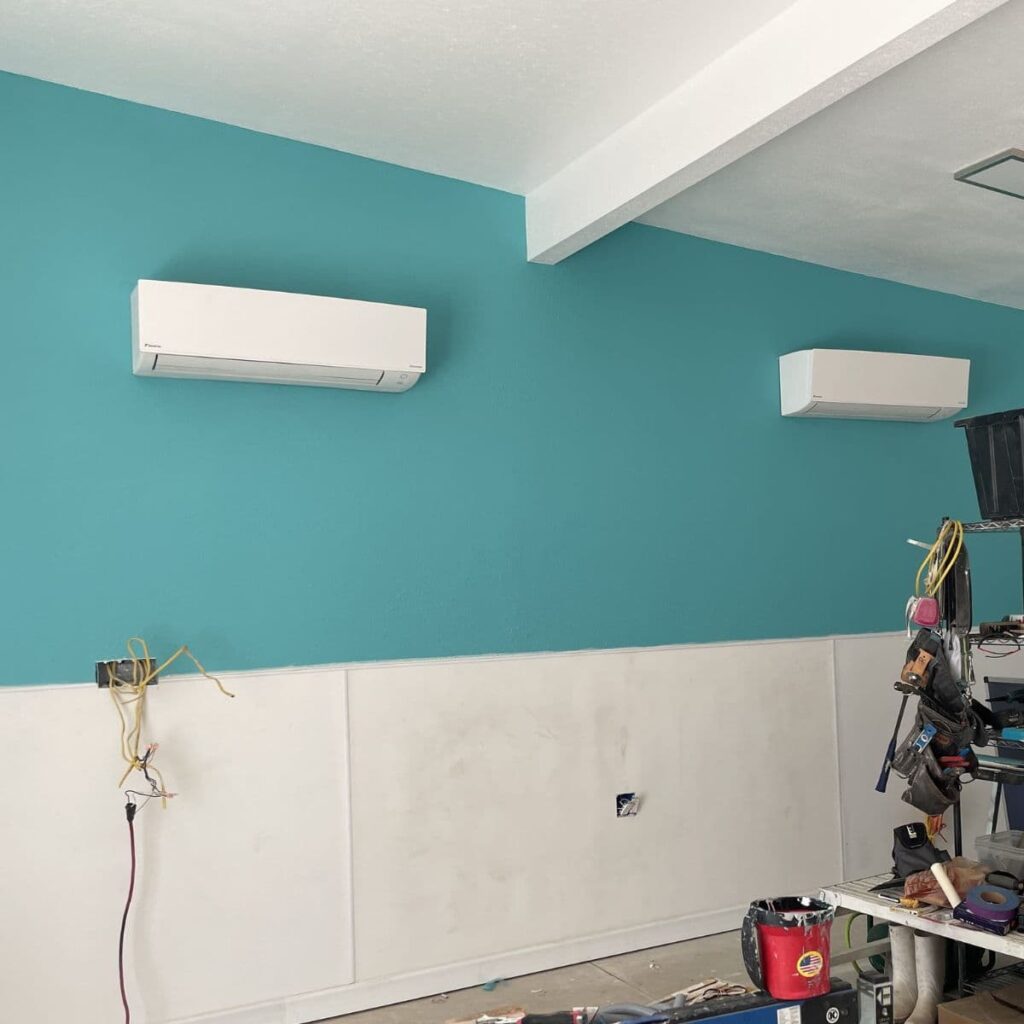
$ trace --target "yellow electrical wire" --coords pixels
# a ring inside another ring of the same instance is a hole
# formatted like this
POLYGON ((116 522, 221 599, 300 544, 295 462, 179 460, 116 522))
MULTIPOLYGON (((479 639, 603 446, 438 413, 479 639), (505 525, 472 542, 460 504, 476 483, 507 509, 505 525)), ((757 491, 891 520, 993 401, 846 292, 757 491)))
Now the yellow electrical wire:
MULTIPOLYGON (((931 550, 931 558, 925 560, 931 562, 925 581, 926 592, 931 596, 937 595, 940 586, 955 564, 963 545, 963 524, 955 520, 947 520, 943 525, 936 541, 931 550)), ((923 567, 920 566, 915 584, 918 585, 923 567)))
POLYGON ((936 596, 943 582, 956 563, 963 548, 963 523, 957 520, 949 519, 944 522, 934 544, 930 547, 917 572, 915 579, 915 596, 921 596, 923 574, 925 591, 928 596, 936 596))
POLYGON ((109 692, 119 718, 121 757, 127 766, 118 783, 120 788, 133 770, 152 771, 159 783, 159 795, 164 806, 169 795, 161 774, 150 762, 157 748, 155 744, 150 744, 142 757, 139 752, 144 721, 147 688, 160 674, 184 655, 192 661, 199 673, 216 684, 223 695, 233 698, 235 695, 226 689, 218 678, 208 672, 186 645, 182 645, 158 666, 146 673, 145 668, 153 661, 146 641, 140 637, 132 637, 127 642, 126 647, 132 666, 132 681, 115 685, 114 670, 110 671, 109 692))

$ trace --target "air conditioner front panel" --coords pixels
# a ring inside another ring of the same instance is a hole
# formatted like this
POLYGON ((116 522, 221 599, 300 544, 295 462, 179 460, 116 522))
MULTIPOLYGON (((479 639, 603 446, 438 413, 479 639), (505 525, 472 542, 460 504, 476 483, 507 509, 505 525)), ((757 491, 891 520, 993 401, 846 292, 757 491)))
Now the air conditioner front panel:
POLYGON ((853 350, 807 349, 783 355, 779 360, 781 409, 783 415, 819 418, 873 419, 922 422, 945 418, 963 410, 967 404, 970 360, 963 359, 853 350))
POLYGON ((141 356, 164 355, 209 359, 330 368, 363 367, 420 375, 426 368, 426 309, 329 297, 183 283, 140 280, 133 298, 137 350, 141 356))
POLYGON ((951 386, 956 394, 958 380, 957 371, 966 361, 940 357, 920 356, 906 354, 819 349, 813 350, 811 380, 813 394, 832 404, 883 407, 941 407, 948 404, 951 386))

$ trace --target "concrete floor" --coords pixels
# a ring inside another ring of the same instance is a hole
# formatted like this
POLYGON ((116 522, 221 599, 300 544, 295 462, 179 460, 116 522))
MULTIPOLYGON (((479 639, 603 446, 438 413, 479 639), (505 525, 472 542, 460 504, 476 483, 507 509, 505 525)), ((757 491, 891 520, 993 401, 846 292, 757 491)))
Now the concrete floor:
MULTIPOLYGON (((742 960, 739 931, 732 931, 503 981, 490 993, 479 987, 334 1018, 320 1024, 445 1024, 449 1021, 471 1019, 502 1008, 517 1007, 533 1012, 550 1012, 579 1006, 634 1002, 644 1004, 664 998, 675 991, 711 977, 750 985, 742 960)), ((845 916, 833 923, 832 950, 837 951, 845 948, 845 916)), ((832 974, 854 983, 856 974, 851 965, 833 966, 832 974)), ((860 925, 854 935, 855 945, 865 939, 860 925)))
POLYGON ((627 1002, 647 1003, 711 976, 749 984, 741 956, 738 931, 716 935, 503 981, 490 993, 478 987, 331 1019, 344 1024, 444 1024, 451 1019, 469 1019, 503 1007, 516 1006, 538 1013, 562 1010, 577 1005, 604 1005, 627 1002))

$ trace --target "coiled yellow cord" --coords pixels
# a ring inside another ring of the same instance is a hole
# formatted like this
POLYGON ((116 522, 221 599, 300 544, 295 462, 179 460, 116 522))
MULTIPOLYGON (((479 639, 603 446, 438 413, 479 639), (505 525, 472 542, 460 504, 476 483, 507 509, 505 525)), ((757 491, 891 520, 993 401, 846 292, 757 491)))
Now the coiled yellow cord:
POLYGON ((915 579, 915 596, 921 596, 922 576, 924 576, 925 593, 929 596, 936 596, 943 582, 955 565, 963 548, 963 523, 957 520, 949 519, 944 522, 934 543, 929 549, 917 572, 915 579))

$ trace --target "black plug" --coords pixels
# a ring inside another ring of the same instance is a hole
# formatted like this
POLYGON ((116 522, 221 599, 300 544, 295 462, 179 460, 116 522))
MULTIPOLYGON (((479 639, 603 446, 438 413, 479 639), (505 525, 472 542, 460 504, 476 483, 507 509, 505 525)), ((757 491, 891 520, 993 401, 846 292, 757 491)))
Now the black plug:
POLYGON ((129 823, 132 823, 135 817, 137 809, 137 805, 133 802, 129 800, 126 804, 125 807, 126 818, 129 823))

